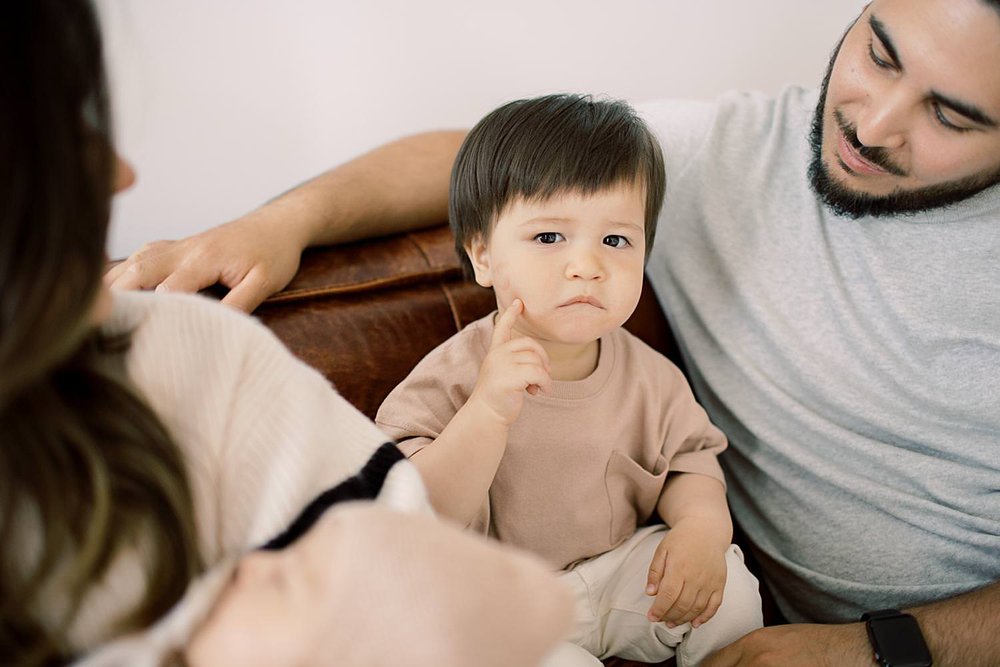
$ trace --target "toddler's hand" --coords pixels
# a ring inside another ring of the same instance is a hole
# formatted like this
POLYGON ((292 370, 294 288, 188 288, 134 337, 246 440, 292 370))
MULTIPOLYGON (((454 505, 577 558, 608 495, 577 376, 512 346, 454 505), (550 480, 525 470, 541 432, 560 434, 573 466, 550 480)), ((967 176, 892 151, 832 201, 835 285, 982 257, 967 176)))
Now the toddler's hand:
POLYGON ((647 615, 650 621, 664 621, 669 628, 689 621, 695 629, 715 615, 722 601, 727 571, 725 554, 728 544, 722 545, 711 529, 698 523, 678 522, 661 541, 655 552, 648 572, 646 594, 656 597, 647 615))
POLYGON ((477 382, 469 401, 478 401, 508 427, 518 418, 523 404, 525 390, 531 394, 552 389, 548 357, 543 347, 535 340, 526 336, 514 338, 511 335, 514 323, 523 310, 523 301, 516 299, 497 319, 490 345, 490 350, 481 367, 477 382))

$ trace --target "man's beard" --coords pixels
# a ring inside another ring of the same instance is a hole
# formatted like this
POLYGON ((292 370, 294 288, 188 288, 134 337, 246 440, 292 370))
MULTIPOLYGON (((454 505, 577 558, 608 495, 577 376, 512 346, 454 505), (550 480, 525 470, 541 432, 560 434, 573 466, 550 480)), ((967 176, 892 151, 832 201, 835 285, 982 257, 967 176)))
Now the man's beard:
MULTIPOLYGON (((881 217, 903 214, 912 214, 946 206, 962 201, 1000 182, 1000 168, 993 172, 975 175, 926 187, 909 190, 899 188, 886 195, 875 195, 853 190, 833 178, 822 159, 824 111, 831 73, 846 33, 832 54, 822 85, 811 125, 810 140, 812 156, 808 171, 809 180, 814 191, 835 214, 856 219, 866 216, 881 217)), ((905 172, 893 164, 886 151, 879 147, 864 147, 858 141, 855 128, 839 114, 834 113, 847 141, 866 159, 898 176, 904 176, 905 172)))

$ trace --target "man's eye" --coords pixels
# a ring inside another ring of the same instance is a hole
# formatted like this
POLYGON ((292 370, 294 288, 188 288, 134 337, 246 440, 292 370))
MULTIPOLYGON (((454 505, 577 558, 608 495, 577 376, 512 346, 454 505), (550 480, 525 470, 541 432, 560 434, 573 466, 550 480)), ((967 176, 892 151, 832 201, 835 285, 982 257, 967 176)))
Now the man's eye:
POLYGON ((610 235, 603 238, 603 244, 616 248, 624 248, 631 244, 626 237, 619 235, 610 235))
POLYGON ((941 104, 933 103, 933 112, 938 123, 946 129, 961 133, 970 131, 970 128, 958 125, 950 121, 942 109, 941 104))
POLYGON ((893 64, 890 62, 880 57, 876 52, 874 46, 874 42, 869 42, 869 56, 873 63, 878 67, 882 69, 893 69, 893 64))
POLYGON ((560 233, 554 232, 544 232, 535 235, 534 239, 540 243, 545 244, 553 244, 564 238, 560 233))

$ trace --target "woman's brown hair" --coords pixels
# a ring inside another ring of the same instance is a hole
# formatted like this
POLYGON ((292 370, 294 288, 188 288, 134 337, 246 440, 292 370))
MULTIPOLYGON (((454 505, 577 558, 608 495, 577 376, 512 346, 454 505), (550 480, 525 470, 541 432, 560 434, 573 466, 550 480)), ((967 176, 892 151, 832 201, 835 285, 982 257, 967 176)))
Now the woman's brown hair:
POLYGON ((147 588, 138 606, 109 621, 121 632, 149 625, 177 601, 200 567, 191 494, 181 453, 161 422, 129 385, 123 366, 128 337, 109 337, 93 326, 92 317, 102 275, 115 158, 110 146, 109 117, 99 31, 93 8, 84 0, 32 0, 2 3, 0 15, 0 413, 0 665, 45 665, 72 657, 67 633, 89 588, 101 580, 117 557, 128 550, 144 554, 147 588), (40 618, 39 599, 55 590, 61 618, 40 618))

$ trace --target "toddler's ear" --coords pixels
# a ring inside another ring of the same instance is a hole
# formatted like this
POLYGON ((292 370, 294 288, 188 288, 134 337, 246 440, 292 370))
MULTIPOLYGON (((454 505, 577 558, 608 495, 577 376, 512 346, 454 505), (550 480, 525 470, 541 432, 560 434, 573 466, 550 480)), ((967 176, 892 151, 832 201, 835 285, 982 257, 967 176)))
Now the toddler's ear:
POLYGON ((476 282, 483 287, 492 287, 493 281, 490 256, 488 243, 482 236, 478 236, 467 242, 465 246, 465 251, 472 265, 474 271, 476 282))

